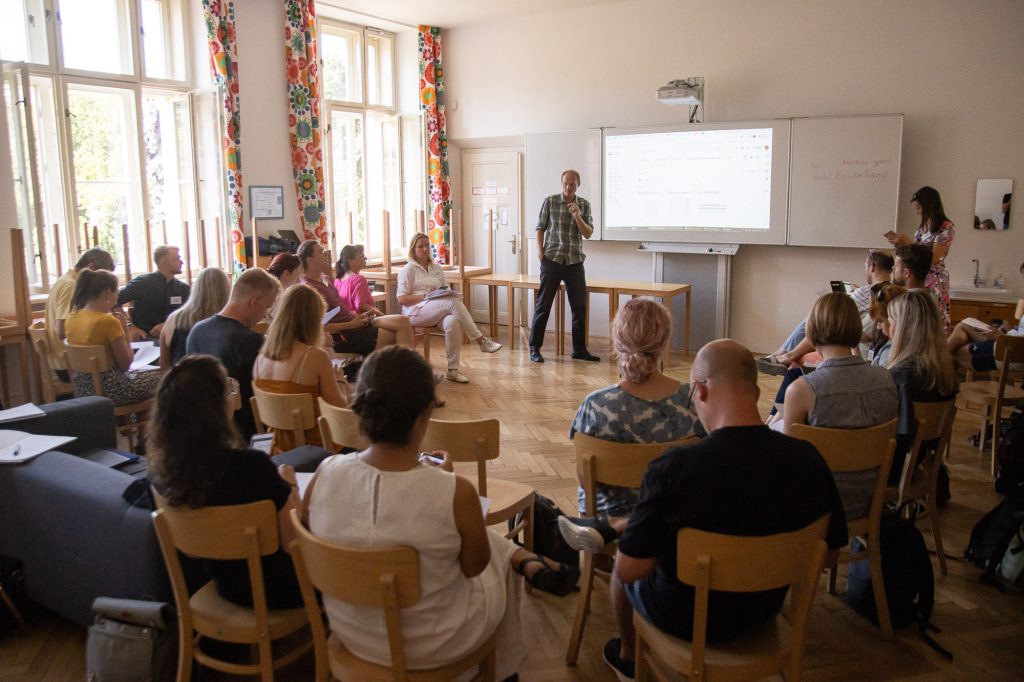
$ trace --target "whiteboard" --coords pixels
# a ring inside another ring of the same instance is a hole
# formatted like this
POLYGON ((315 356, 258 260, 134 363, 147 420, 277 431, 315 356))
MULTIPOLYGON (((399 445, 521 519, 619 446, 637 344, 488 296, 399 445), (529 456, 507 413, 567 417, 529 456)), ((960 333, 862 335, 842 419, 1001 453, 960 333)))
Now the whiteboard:
POLYGON ((901 155, 903 114, 793 119, 792 139, 788 244, 802 246, 861 247, 868 248, 885 246, 884 232, 896 229, 901 155))
POLYGON ((590 201, 595 232, 592 239, 600 239, 602 232, 602 220, 601 199, 602 195, 601 150, 602 139, 600 128, 549 133, 527 134, 526 139, 526 199, 524 224, 527 237, 532 239, 543 201, 546 197, 561 192, 560 176, 566 169, 575 169, 581 174, 581 182, 577 195, 590 201))

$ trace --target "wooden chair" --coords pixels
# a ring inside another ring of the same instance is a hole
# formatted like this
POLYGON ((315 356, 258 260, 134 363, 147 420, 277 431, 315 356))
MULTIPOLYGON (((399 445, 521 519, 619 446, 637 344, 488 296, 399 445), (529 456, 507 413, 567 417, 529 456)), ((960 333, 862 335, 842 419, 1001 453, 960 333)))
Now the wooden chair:
POLYGON ((677 576, 680 581, 695 588, 692 643, 666 634, 634 612, 636 632, 636 682, 653 678, 667 680, 663 668, 668 667, 685 675, 691 680, 747 680, 760 679, 781 672, 789 682, 800 678, 806 626, 826 551, 825 536, 830 515, 826 515, 801 530, 768 536, 731 536, 684 528, 677 535, 677 576), (748 592, 783 588, 790 587, 790 604, 771 624, 737 640, 710 647, 706 640, 709 591, 748 592))
POLYGON ((268 392, 253 385, 253 397, 249 400, 258 433, 266 433, 268 429, 291 434, 295 448, 307 444, 306 431, 317 427, 312 394, 307 393, 285 394, 268 392))
POLYGON ((997 361, 1002 364, 995 381, 970 381, 960 384, 956 402, 958 408, 981 416, 980 426, 979 451, 983 448, 985 431, 992 423, 992 437, 988 440, 991 451, 991 472, 994 477, 996 470, 996 451, 1000 430, 1000 426, 1005 411, 1024 399, 1024 390, 1009 385, 1011 378, 1020 378, 1024 372, 1014 370, 1011 365, 1024 363, 1024 337, 1017 337, 1004 334, 996 337, 994 351, 997 361))
MULTIPOLYGON (((65 348, 69 372, 91 375, 94 395, 103 396, 102 374, 112 366, 106 346, 76 346, 65 343, 65 348)), ((128 441, 129 450, 134 451, 136 435, 142 432, 154 402, 152 398, 140 402, 114 407, 114 413, 119 429, 128 441)))
POLYGON ((477 489, 480 496, 488 498, 492 501, 485 520, 487 525, 503 524, 522 512, 521 520, 505 535, 510 539, 523 533, 523 546, 530 552, 533 548, 533 510, 535 491, 533 487, 519 482, 500 479, 488 480, 486 469, 487 461, 498 459, 500 447, 499 437, 500 423, 495 419, 471 421, 448 421, 431 419, 425 436, 421 444, 423 451, 444 450, 448 452, 452 462, 472 462, 477 464, 477 489))
MULTIPOLYGON (((650 461, 672 447, 695 441, 696 437, 668 443, 640 444, 617 443, 578 433, 573 436, 578 479, 585 495, 585 516, 597 515, 596 500, 596 491, 598 483, 634 488, 639 488, 650 461)), ((575 619, 566 654, 567 665, 575 665, 578 657, 583 635, 590 610, 590 602, 596 575, 608 579, 609 573, 596 567, 596 555, 583 551, 580 592, 578 597, 575 619)), ((604 555, 614 556, 616 542, 605 547, 604 555)))
POLYGON ((360 432, 359 419, 351 409, 337 407, 327 402, 321 397, 319 401, 320 415, 318 423, 322 440, 324 447, 335 453, 339 452, 342 448, 349 448, 357 450, 363 450, 370 446, 370 440, 360 432))
MULTIPOLYGON (((864 541, 865 550, 849 557, 850 561, 867 560, 870 566, 872 585, 882 637, 891 640, 893 633, 884 587, 879 539, 881 515, 885 500, 886 486, 895 448, 895 436, 898 420, 894 419, 884 424, 864 429, 839 429, 815 427, 803 424, 793 424, 791 436, 811 442, 815 446, 828 464, 836 479, 843 502, 850 537, 861 537, 864 541), (853 482, 854 478, 861 479, 866 489, 862 495, 857 492, 844 494, 845 484, 853 482)), ((829 592, 835 595, 837 567, 834 563, 830 566, 829 592)))
POLYGON ((929 516, 938 563, 941 575, 948 575, 937 511, 938 479, 943 463, 957 409, 954 399, 943 402, 929 403, 914 402, 914 411, 918 425, 914 443, 906 457, 898 486, 887 491, 889 496, 900 508, 908 501, 914 501, 916 519, 923 512, 929 516), (924 443, 934 442, 934 446, 923 448, 924 443))
POLYGON ((465 671, 478 667, 480 673, 473 679, 492 682, 495 675, 494 636, 463 659, 440 669, 407 671, 401 624, 401 609, 415 605, 421 600, 418 554, 414 547, 402 546, 369 549, 340 546, 318 539, 302 524, 296 511, 292 509, 291 516, 297 537, 289 546, 306 606, 307 619, 311 624, 316 662, 316 681, 321 682, 332 680, 393 680, 419 682, 452 680, 465 671), (323 595, 355 606, 383 609, 386 623, 391 664, 386 666, 369 662, 348 651, 334 633, 327 638, 316 591, 323 595))
POLYGON ((28 331, 31 342, 36 354, 40 370, 39 375, 44 403, 53 403, 61 396, 73 395, 73 385, 69 382, 61 381, 50 366, 49 361, 51 346, 49 331, 43 321, 37 321, 30 326, 28 331))
POLYGON ((429 364, 430 359, 431 345, 430 339, 431 335, 439 335, 443 338, 445 334, 444 329, 437 325, 430 327, 413 327, 414 337, 414 343, 418 342, 422 338, 423 350, 423 355, 429 364))
POLYGON ((158 508, 152 515, 157 536, 171 582, 178 615, 179 641, 178 682, 190 682, 194 660, 211 669, 237 675, 258 675, 263 682, 274 680, 274 671, 296 660, 312 648, 312 641, 305 640, 279 658, 273 659, 271 642, 306 628, 309 623, 305 608, 271 610, 267 608, 261 557, 278 551, 277 509, 270 500, 238 505, 209 507, 198 509, 170 507, 158 494, 154 494, 158 508), (240 606, 219 597, 211 580, 190 597, 179 558, 179 551, 193 557, 215 560, 241 560, 247 562, 254 605, 251 609, 240 606), (253 645, 258 659, 252 663, 238 663, 217 658, 203 651, 200 645, 207 638, 232 643, 253 645))

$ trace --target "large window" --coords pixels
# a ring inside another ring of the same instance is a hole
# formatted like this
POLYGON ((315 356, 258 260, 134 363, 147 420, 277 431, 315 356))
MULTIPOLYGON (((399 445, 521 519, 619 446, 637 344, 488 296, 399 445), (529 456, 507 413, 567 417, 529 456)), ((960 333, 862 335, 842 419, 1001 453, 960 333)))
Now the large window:
POLYGON ((122 278, 151 270, 151 250, 167 241, 190 253, 193 271, 206 264, 227 264, 228 247, 223 236, 227 226, 220 145, 219 100, 215 91, 191 92, 186 68, 188 11, 198 11, 198 4, 179 0, 0 0, 0 56, 4 60, 6 112, 12 137, 12 168, 16 177, 19 224, 24 229, 31 286, 42 292, 88 248, 99 245, 112 253, 122 278))
POLYGON ((326 159, 330 188, 328 192, 329 217, 338 247, 350 242, 363 244, 370 259, 381 257, 384 245, 384 214, 388 214, 391 256, 401 258, 425 206, 425 191, 417 192, 415 179, 423 176, 422 164, 406 161, 411 152, 422 156, 422 137, 417 128, 405 125, 396 113, 395 96, 395 40, 393 34, 375 29, 358 27, 321 20, 320 37, 325 117, 330 123, 326 159), (414 181, 412 185, 402 181, 406 174, 414 181))

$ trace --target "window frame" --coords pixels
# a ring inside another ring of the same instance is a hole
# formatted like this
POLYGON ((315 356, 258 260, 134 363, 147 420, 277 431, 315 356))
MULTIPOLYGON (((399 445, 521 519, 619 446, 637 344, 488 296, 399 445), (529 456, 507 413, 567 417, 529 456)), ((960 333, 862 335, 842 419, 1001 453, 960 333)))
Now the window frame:
MULTIPOLYGON (((143 99, 146 94, 184 96, 187 108, 189 141, 186 149, 191 177, 181 183, 182 189, 189 192, 188 237, 193 247, 190 277, 199 271, 200 174, 196 145, 198 124, 194 103, 193 70, 189 57, 195 37, 190 29, 194 3, 177 0, 177 7, 164 6, 164 42, 167 47, 177 38, 182 41, 181 52, 182 80, 146 77, 141 0, 118 0, 118 7, 127 11, 128 23, 122 30, 123 50, 129 50, 132 73, 123 74, 68 68, 64 66, 62 23, 59 18, 59 0, 42 0, 48 63, 24 62, 29 77, 51 78, 54 101, 57 155, 59 159, 64 221, 61 227, 60 260, 65 270, 73 266, 84 249, 81 236, 82 224, 79 218, 68 90, 69 86, 92 86, 117 90, 132 98, 134 105, 134 120, 127 121, 128 154, 136 154, 130 164, 139 170, 136 178, 129 178, 129 200, 138 203, 141 224, 129 224, 129 241, 145 239, 146 223, 151 219, 146 164, 143 99), (180 16, 180 25, 169 20, 175 12, 180 16)), ((48 269, 48 278, 31 286, 32 293, 48 293, 53 281, 64 273, 56 272, 57 252, 52 241, 52 225, 43 225, 47 244, 45 257, 55 266, 48 269)), ((223 159, 219 159, 220 172, 219 217, 223 230, 227 224, 226 182, 223 171, 223 159)), ((129 277, 152 270, 151 253, 141 261, 131 257, 129 277)), ((226 257, 230 264, 230 249, 221 243, 217 263, 226 257)), ((173 71, 174 51, 168 47, 168 61, 173 71)), ((123 263, 119 263, 117 276, 125 278, 123 263)), ((160 239, 152 238, 152 246, 159 245, 160 239)), ((208 263, 213 261, 212 254, 208 252, 208 263)), ((39 173, 37 160, 33 173, 39 173)), ((33 109, 40 103, 32 102, 33 109)))
MULTIPOLYGON (((337 251, 348 232, 348 219, 339 215, 334 197, 334 179, 337 174, 334 168, 332 114, 337 111, 358 115, 362 120, 362 143, 363 177, 362 188, 363 210, 362 220, 366 230, 378 228, 372 215, 385 209, 374 205, 369 188, 369 174, 371 163, 383 163, 383 157, 373 162, 369 156, 371 128, 378 128, 377 134, 381 134, 378 126, 370 126, 373 117, 387 117, 396 128, 398 157, 396 189, 397 195, 397 215, 390 216, 393 234, 395 220, 399 222, 399 244, 392 238, 391 257, 395 260, 404 259, 406 243, 415 230, 414 221, 406 221, 405 162, 405 142, 402 115, 397 112, 397 35, 392 32, 319 16, 317 26, 318 38, 333 31, 345 31, 360 34, 359 101, 329 100, 325 87, 321 89, 321 108, 327 128, 325 158, 325 176, 329 190, 325 192, 329 219, 332 225, 331 236, 337 251), (383 85, 379 65, 377 81, 390 92, 390 104, 371 103, 368 83, 370 42, 385 39, 388 45, 390 72, 387 85, 383 85)), ((363 242, 370 262, 382 261, 383 234, 376 242, 380 242, 382 248, 370 249, 370 237, 364 232, 363 242)), ((324 61, 322 51, 320 55, 321 76, 325 78, 324 61)), ((417 210, 427 210, 425 193, 417 210)), ((353 234, 357 228, 361 216, 353 216, 353 234)))

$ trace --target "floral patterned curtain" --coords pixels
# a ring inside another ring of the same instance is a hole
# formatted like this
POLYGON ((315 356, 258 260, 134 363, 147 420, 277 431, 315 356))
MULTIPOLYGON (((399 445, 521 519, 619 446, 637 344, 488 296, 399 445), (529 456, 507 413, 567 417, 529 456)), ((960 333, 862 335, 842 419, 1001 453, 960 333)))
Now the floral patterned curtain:
POLYGON ((230 0, 203 0, 202 4, 206 22, 212 70, 223 97, 224 134, 223 143, 224 162, 228 189, 229 225, 234 272, 240 272, 246 268, 246 257, 242 226, 243 196, 240 151, 240 105, 238 83, 238 51, 236 37, 234 3, 230 0))
POLYGON ((419 85, 421 109, 425 111, 425 120, 428 138, 427 155, 428 181, 428 234, 434 259, 441 264, 451 263, 451 237, 450 224, 451 208, 446 129, 443 96, 444 92, 440 28, 419 25, 419 85))
POLYGON ((314 0, 286 0, 285 49, 285 65, 289 96, 289 119, 291 157, 299 212, 305 239, 314 239, 326 247, 328 240, 324 216, 325 212, 320 121, 319 70, 317 51, 314 0))

